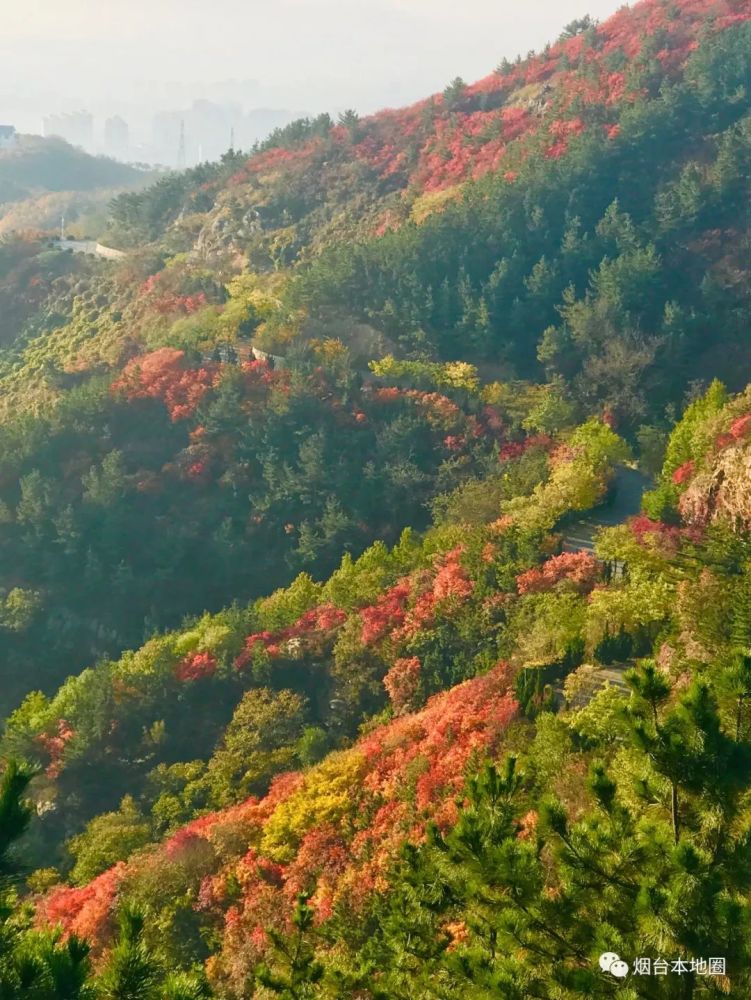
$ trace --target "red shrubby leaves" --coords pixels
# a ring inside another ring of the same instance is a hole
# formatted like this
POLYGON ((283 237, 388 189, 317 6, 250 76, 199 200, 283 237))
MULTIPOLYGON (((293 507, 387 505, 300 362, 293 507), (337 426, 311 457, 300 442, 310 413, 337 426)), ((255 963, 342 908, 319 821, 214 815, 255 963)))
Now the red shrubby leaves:
POLYGON ((43 733, 36 737, 36 741, 49 757, 49 763, 45 772, 49 778, 58 778, 63 768, 63 756, 66 746, 76 733, 65 719, 59 719, 54 736, 43 733))
MULTIPOLYGON (((297 891, 313 889, 318 919, 324 921, 338 902, 346 899, 349 906, 362 906, 372 892, 384 887, 388 867, 405 841, 421 841, 429 818, 444 828, 456 818, 455 796, 461 791, 466 766, 475 756, 497 751, 499 741, 518 709, 510 689, 514 674, 504 662, 488 674, 433 697, 419 713, 404 716, 372 732, 351 750, 324 763, 327 783, 334 780, 338 759, 345 770, 356 764, 359 777, 344 801, 344 812, 308 826, 298 843, 291 842, 289 860, 282 862, 265 854, 259 844, 280 809, 291 811, 327 791, 318 787, 317 771, 279 776, 264 799, 252 798, 235 807, 198 818, 174 834, 158 850, 114 867, 84 888, 53 890, 39 905, 40 922, 61 925, 66 933, 79 933, 100 948, 108 942, 119 889, 132 877, 148 875, 157 882, 165 866, 205 871, 195 909, 221 915, 224 923, 224 951, 211 965, 213 976, 240 977, 260 956, 268 943, 264 927, 282 927, 297 891), (211 844, 247 843, 246 851, 233 860, 211 848, 211 844)), ((414 672, 414 664, 404 660, 399 667, 407 677, 414 672)))
POLYGON ((196 652, 190 654, 178 663, 175 669, 175 677, 182 682, 196 681, 214 676, 218 665, 215 657, 210 652, 196 652))
POLYGON ((463 599, 469 596, 473 590, 473 585, 461 562, 464 547, 457 547, 441 557, 440 566, 434 578, 432 593, 435 601, 442 601, 451 598, 463 599))
POLYGON ((695 464, 692 460, 686 462, 676 469, 672 477, 673 484, 680 485, 685 483, 693 476, 695 464))
POLYGON ((246 638, 243 651, 235 660, 235 666, 241 670, 250 663, 255 652, 261 650, 273 657, 279 656, 283 651, 298 654, 313 641, 324 641, 346 621, 347 616, 345 612, 329 603, 314 608, 304 613, 293 625, 275 632, 267 630, 252 634, 246 638))
POLYGON ((121 392, 128 401, 148 398, 161 400, 166 406, 173 421, 182 420, 192 415, 204 396, 218 381, 219 365, 210 364, 197 369, 186 367, 184 351, 166 347, 130 360, 126 366, 121 377, 112 386, 113 392, 121 392))
POLYGON ((519 458, 531 449, 538 448, 549 451, 553 445, 553 439, 548 435, 544 434, 528 435, 523 440, 508 442, 502 445, 499 451, 499 457, 501 461, 507 461, 519 458))
POLYGON ((573 553, 563 553, 548 560, 541 567, 532 569, 517 577, 517 586, 519 594, 544 593, 557 589, 562 585, 581 594, 589 593, 594 587, 602 572, 602 566, 595 557, 586 552, 577 552, 573 553))
MULTIPOLYGON (((112 392, 121 394, 126 400, 157 399, 164 403, 174 423, 192 416, 207 393, 218 385, 225 371, 225 366, 219 363, 206 363, 196 369, 187 365, 184 351, 167 347, 133 358, 126 365, 121 376, 112 386, 112 392)), ((248 403, 265 403, 271 386, 283 392, 289 383, 288 373, 271 370, 266 361, 242 362, 239 368, 243 378, 243 387, 248 403)), ((201 461, 186 471, 193 478, 200 478, 207 468, 201 461)), ((197 428, 190 434, 194 442, 204 437, 206 429, 197 428)))
POLYGON ((405 711, 414 705, 414 701, 419 689, 421 674, 421 664, 419 658, 415 657, 397 659, 386 675, 383 682, 392 704, 397 713, 405 711))
POLYGON ((751 434, 751 413, 738 418, 731 424, 729 432, 734 440, 743 440, 751 434))
POLYGON ((53 890, 38 904, 37 915, 39 923, 48 926, 61 926, 66 935, 73 934, 101 947, 111 931, 118 890, 127 870, 125 863, 119 863, 82 888, 61 887, 53 890))
POLYGON ((412 585, 409 578, 404 578, 380 597, 376 603, 361 610, 362 625, 361 640, 364 645, 371 645, 377 642, 404 622, 407 602, 412 590, 412 585))

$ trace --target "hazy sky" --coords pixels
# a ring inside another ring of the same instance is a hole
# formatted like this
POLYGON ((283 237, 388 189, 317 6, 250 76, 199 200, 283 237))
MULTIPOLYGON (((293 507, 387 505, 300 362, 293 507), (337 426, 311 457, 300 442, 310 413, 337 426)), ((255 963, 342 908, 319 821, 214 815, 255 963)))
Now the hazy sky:
POLYGON ((101 106, 114 102, 169 105, 203 96, 230 96, 232 80, 245 82, 237 87, 240 102, 247 106, 272 104, 310 111, 356 106, 361 111, 404 103, 436 91, 458 74, 470 81, 490 72, 503 56, 513 57, 555 38, 565 23, 586 13, 603 19, 622 5, 618 0, 268 0, 0 0, 0 120, 14 112, 101 106))

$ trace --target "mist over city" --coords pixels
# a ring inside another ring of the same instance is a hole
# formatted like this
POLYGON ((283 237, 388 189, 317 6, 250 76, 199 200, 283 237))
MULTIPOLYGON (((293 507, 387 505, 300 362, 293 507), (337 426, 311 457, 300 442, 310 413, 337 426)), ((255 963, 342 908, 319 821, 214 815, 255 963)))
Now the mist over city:
MULTIPOLYGON (((562 26, 580 13, 577 0, 534 0, 520 8, 511 3, 475 0, 459 5, 447 0, 353 0, 278 0, 272 3, 219 0, 209 5, 200 0, 147 2, 140 0, 122 6, 88 0, 34 0, 30 3, 6 0, 0 42, 0 125, 13 126, 17 132, 59 136, 89 152, 129 161, 176 167, 218 158, 233 143, 242 150, 296 118, 353 107, 362 114, 411 102, 442 89, 457 72, 471 80, 487 74, 503 56, 511 58, 545 44, 550 21, 562 26)), ((605 17, 618 8, 617 0, 596 0, 588 5, 592 17, 605 17)))

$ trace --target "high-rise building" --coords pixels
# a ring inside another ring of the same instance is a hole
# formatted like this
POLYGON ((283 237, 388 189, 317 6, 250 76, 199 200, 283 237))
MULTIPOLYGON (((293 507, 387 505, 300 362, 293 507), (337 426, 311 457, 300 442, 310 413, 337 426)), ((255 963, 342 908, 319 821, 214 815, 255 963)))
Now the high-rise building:
POLYGON ((179 112, 159 112, 154 116, 152 126, 152 145, 154 161, 170 167, 176 167, 180 151, 181 137, 184 127, 184 116, 179 112))
POLYGON ((104 150, 107 155, 122 160, 128 160, 130 150, 130 132, 128 124, 122 117, 116 115, 106 120, 104 126, 104 150))
POLYGON ((93 116, 84 110, 79 112, 50 115, 43 119, 44 136, 56 136, 65 140, 72 145, 81 147, 89 151, 93 150, 94 130, 93 116))
POLYGON ((15 147, 17 140, 17 135, 15 127, 11 125, 0 125, 0 150, 8 149, 15 147))
POLYGON ((177 168, 180 170, 184 170, 187 164, 186 138, 185 129, 185 124, 184 120, 181 120, 180 133, 177 156, 177 168))
POLYGON ((154 116, 152 140, 158 161, 181 169, 205 160, 217 160, 228 150, 233 141, 233 131, 241 119, 241 109, 232 105, 221 105, 205 100, 196 100, 185 110, 161 112, 154 116))

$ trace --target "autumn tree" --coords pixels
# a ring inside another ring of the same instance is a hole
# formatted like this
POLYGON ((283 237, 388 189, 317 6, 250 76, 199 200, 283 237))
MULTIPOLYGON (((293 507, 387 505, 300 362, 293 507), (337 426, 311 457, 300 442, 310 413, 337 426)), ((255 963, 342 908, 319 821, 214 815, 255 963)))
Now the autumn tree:
POLYGON ((17 885, 22 865, 16 851, 17 844, 29 826, 33 811, 24 798, 32 774, 12 762, 6 762, 0 783, 0 996, 5 1000, 23 1000, 32 996, 41 1000, 94 1000, 95 995, 90 980, 89 947, 73 935, 63 942, 55 930, 39 931, 31 930, 29 918, 19 899, 17 885))
POLYGON ((629 678, 635 693, 625 718, 633 746, 616 751, 618 760, 590 756, 586 809, 574 817, 548 785, 539 785, 533 769, 526 778, 512 758, 500 769, 492 765, 468 783, 458 823, 445 834, 433 829, 425 845, 408 851, 389 893, 367 927, 367 941, 357 940, 358 959, 348 966, 350 988, 367 986, 369 997, 460 996, 527 998, 609 997, 614 985, 598 968, 599 954, 609 950, 628 957, 680 955, 687 961, 721 953, 727 958, 727 979, 706 980, 694 973, 660 982, 630 978, 635 998, 672 998, 743 993, 748 988, 751 929, 748 811, 745 794, 751 772, 751 749, 723 727, 712 690, 699 680, 679 696, 654 665, 646 663, 629 678))

